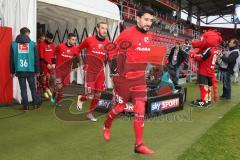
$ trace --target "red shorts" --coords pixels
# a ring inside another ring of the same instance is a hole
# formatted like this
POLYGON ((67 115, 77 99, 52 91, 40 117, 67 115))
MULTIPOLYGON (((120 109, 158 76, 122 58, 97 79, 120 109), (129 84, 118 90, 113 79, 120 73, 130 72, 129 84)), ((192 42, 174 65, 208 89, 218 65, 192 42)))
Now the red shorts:
POLYGON ((114 88, 114 92, 116 100, 119 103, 124 103, 133 102, 133 104, 135 100, 139 100, 146 101, 147 99, 147 87, 146 83, 145 76, 142 76, 136 77, 133 79, 127 79, 126 77, 122 76, 115 76, 114 78, 113 76, 114 88))
POLYGON ((105 78, 104 69, 102 69, 99 73, 89 72, 87 69, 85 72, 85 87, 86 87, 92 91, 98 91, 100 92, 104 91, 105 87, 105 78))
POLYGON ((43 74, 46 75, 51 73, 51 70, 48 69, 46 65, 41 65, 41 69, 43 74))

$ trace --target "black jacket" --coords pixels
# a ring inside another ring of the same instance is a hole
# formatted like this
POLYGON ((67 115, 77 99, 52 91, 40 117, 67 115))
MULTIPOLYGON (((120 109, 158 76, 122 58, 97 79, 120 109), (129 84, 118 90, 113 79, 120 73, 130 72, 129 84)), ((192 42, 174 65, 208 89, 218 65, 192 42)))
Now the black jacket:
MULTIPOLYGON (((175 66, 180 66, 181 64, 188 56, 182 49, 181 49, 180 48, 177 56, 177 64, 176 62, 175 66)), ((171 51, 168 57, 168 62, 171 64, 173 57, 175 49, 175 48, 174 46, 171 50, 171 51)))
MULTIPOLYGON (((40 69, 39 56, 37 52, 36 46, 35 45, 34 51, 35 67, 35 72, 21 72, 23 71, 16 72, 15 67, 13 48, 11 46, 10 57, 10 71, 12 74, 16 74, 17 77, 24 77, 33 76, 38 73, 40 73, 40 69)), ((17 36, 15 41, 18 43, 19 43, 23 44, 28 43, 31 41, 29 37, 24 35, 19 35, 17 36)))
MULTIPOLYGON (((224 69, 230 72, 232 74, 234 73, 233 69, 236 63, 236 59, 237 59, 239 55, 238 56, 238 51, 233 51, 235 52, 232 52, 227 58, 224 54, 221 59, 222 59, 222 61, 228 64, 228 65, 227 69, 224 69)), ((231 51, 235 49, 238 49, 238 47, 234 47, 236 48, 230 48, 229 51, 231 51)), ((222 70, 224 70, 223 68, 222 70)))

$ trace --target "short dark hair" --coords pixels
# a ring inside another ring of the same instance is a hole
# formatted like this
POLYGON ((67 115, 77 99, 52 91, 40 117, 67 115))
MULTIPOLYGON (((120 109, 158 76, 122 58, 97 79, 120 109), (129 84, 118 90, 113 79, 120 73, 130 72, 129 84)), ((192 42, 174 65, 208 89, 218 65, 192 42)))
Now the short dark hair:
POLYGON ((179 45, 182 44, 178 41, 177 40, 175 44, 177 45, 179 45))
POLYGON ((20 29, 20 33, 21 35, 25 35, 26 33, 30 33, 30 29, 26 27, 24 27, 20 29))
POLYGON ((68 39, 72 38, 73 37, 77 37, 76 34, 72 33, 69 33, 68 35, 68 39))
POLYGON ((107 22, 100 21, 102 22, 97 23, 97 28, 99 28, 101 24, 106 24, 107 26, 107 22))
POLYGON ((233 43, 237 46, 239 46, 239 42, 236 38, 233 38, 229 40, 234 42, 233 43))
POLYGON ((53 39, 54 37, 55 36, 51 33, 47 33, 46 36, 46 38, 53 39))
POLYGON ((137 15, 138 17, 142 17, 145 13, 147 13, 151 15, 155 16, 155 12, 154 11, 151 7, 147 6, 148 7, 143 7, 137 11, 137 15))

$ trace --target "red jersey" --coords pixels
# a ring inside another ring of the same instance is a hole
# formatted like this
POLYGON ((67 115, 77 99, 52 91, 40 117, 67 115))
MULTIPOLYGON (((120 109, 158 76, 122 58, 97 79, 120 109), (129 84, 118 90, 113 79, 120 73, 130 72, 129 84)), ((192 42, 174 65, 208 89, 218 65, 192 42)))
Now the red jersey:
POLYGON ((100 91, 104 90, 105 86, 104 83, 105 79, 104 74, 104 61, 107 56, 108 56, 105 51, 104 48, 105 45, 110 42, 109 40, 105 39, 101 39, 96 36, 92 36, 85 39, 78 47, 79 51, 80 51, 85 48, 87 49, 86 54, 86 58, 84 70, 86 71, 85 76, 86 84, 85 82, 86 87, 91 88, 91 89, 100 91))
POLYGON ((207 48, 203 53, 196 56, 195 59, 199 62, 198 65, 199 63, 198 72, 201 76, 202 75, 209 77, 214 77, 215 75, 215 65, 217 57, 217 53, 216 55, 217 49, 215 48, 207 48))
MULTIPOLYGON (((152 35, 150 32, 146 32, 146 33, 141 31, 135 26, 133 26, 123 31, 118 38, 117 37, 116 43, 120 49, 121 51, 121 44, 122 42, 127 41, 131 43, 131 47, 129 48, 125 51, 123 51, 126 55, 126 59, 122 67, 120 67, 121 73, 118 74, 125 74, 129 72, 140 71, 144 71, 146 70, 146 66, 149 60, 148 57, 150 53, 151 49, 152 41, 152 35)), ((122 62, 118 63, 121 64, 122 64, 122 62)))
POLYGON ((102 61, 102 65, 106 57, 107 56, 105 51, 104 48, 105 45, 110 42, 108 39, 104 39, 102 40, 96 36, 92 36, 87 38, 78 46, 79 51, 80 51, 85 48, 87 49, 86 54, 86 64, 91 66, 97 63, 98 63, 99 60, 102 61))
POLYGON ((56 48, 56 65, 58 66, 62 64, 71 59, 72 59, 73 56, 76 55, 78 56, 79 55, 78 48, 75 46, 67 46, 67 44, 66 43, 63 43, 59 44, 56 48))
POLYGON ((54 43, 52 43, 48 44, 47 42, 43 41, 44 42, 40 42, 38 45, 38 51, 40 59, 42 60, 44 64, 52 64, 52 59, 56 58, 54 57, 55 55, 55 48, 54 43))
POLYGON ((151 51, 152 37, 151 33, 147 32, 143 32, 135 26, 133 26, 123 31, 117 39, 116 43, 119 49, 117 53, 118 53, 117 58, 117 72, 119 76, 113 76, 114 87, 114 91, 116 95, 118 103, 121 103, 121 101, 126 102, 132 101, 137 98, 146 101, 147 95, 147 88, 145 76, 145 72, 147 67, 148 61, 148 57, 151 51), (126 50, 123 49, 129 45, 131 47, 126 50))

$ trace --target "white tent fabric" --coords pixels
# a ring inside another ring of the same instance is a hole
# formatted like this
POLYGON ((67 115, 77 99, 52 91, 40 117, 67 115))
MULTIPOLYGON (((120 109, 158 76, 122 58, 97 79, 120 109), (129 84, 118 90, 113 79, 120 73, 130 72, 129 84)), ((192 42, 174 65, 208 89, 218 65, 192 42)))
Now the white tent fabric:
MULTIPOLYGON (((37 21, 42 24, 45 24, 48 31, 55 33, 57 30, 60 32, 60 36, 62 39, 66 29, 70 32, 74 32, 75 27, 81 34, 84 28, 86 28, 90 36, 93 32, 94 28, 98 22, 103 21, 107 21, 109 26, 109 30, 112 40, 116 28, 120 19, 120 15, 118 7, 114 4, 106 0, 87 0, 89 1, 81 0, 68 0, 66 3, 66 0, 38 0, 37 21), (86 10, 86 6, 90 6, 88 10, 86 10), (97 15, 98 12, 101 15, 97 15)), ((66 39, 66 35, 64 38, 66 39)))
MULTIPOLYGON (((31 31, 30 38, 35 41, 36 37, 36 0, 23 0, 25 1, 19 0, 0 0, 0 17, 2 20, 2 25, 5 26, 12 27, 13 34, 13 39, 15 39, 15 38, 19 33, 20 28, 27 26, 31 31)), ((21 99, 20 89, 17 76, 16 78, 15 76, 13 79, 13 97, 16 101, 20 103, 22 98, 21 99)), ((27 92, 29 93, 28 96, 29 101, 32 101, 30 90, 27 84, 27 92)))
MULTIPOLYGON (((36 41, 36 26, 37 22, 42 24, 46 24, 47 30, 51 32, 58 30, 62 37, 66 29, 71 33, 77 27, 78 32, 82 33, 83 28, 87 28, 89 35, 91 35, 96 24, 100 21, 107 21, 109 25, 109 31, 111 38, 113 38, 115 30, 118 25, 120 18, 119 10, 117 6, 107 0, 0 0, 0 17, 4 26, 13 27, 13 40, 19 33, 19 29, 22 27, 28 27, 31 31, 30 35, 32 40, 36 41)), ((19 102, 21 101, 20 90, 17 78, 14 78, 14 98, 19 102)), ((77 83, 83 83, 83 74, 81 69, 79 69, 79 73, 77 75, 77 83)), ((107 81, 106 83, 108 87, 113 87, 109 77, 109 72, 107 75, 107 81)), ((31 99, 30 95, 28 99, 31 99)))
POLYGON ((107 0, 38 0, 38 2, 41 2, 58 6, 74 10, 78 11, 82 11, 82 12, 103 17, 110 19, 116 20, 120 20, 120 16, 118 7, 114 4, 110 2, 107 0))
MULTIPOLYGON (((74 32, 75 28, 77 30, 80 38, 81 38, 84 28, 86 29, 89 35, 93 34, 94 29, 97 23, 101 21, 107 21, 109 28, 110 38, 113 39, 120 18, 119 11, 118 7, 114 4, 106 0, 96 1, 95 0, 85 1, 70 0, 66 2, 65 0, 60 1, 44 0, 38 0, 37 6, 38 6, 37 16, 38 23, 46 25, 46 30, 53 33, 59 32, 60 41, 67 39, 67 36, 63 37, 66 30, 70 33, 70 32, 74 32), (86 6, 88 8, 86 11, 86 6)), ((75 79, 78 84, 84 84, 84 79, 83 75, 82 66, 80 66, 77 73, 71 73, 71 81, 75 79)), ((106 85, 108 88, 112 88, 112 84, 111 80, 109 76, 109 68, 107 65, 106 72, 106 85)), ((55 38, 55 43, 59 43, 58 39, 55 38)))
POLYGON ((35 40, 36 38, 36 10, 36 0, 23 0, 25 1, 19 0, 0 0, 0 16, 2 19, 3 26, 13 27, 13 38, 14 40, 17 34, 18 36, 20 28, 25 27, 27 26, 31 31, 32 34, 30 35, 32 40, 35 40))

